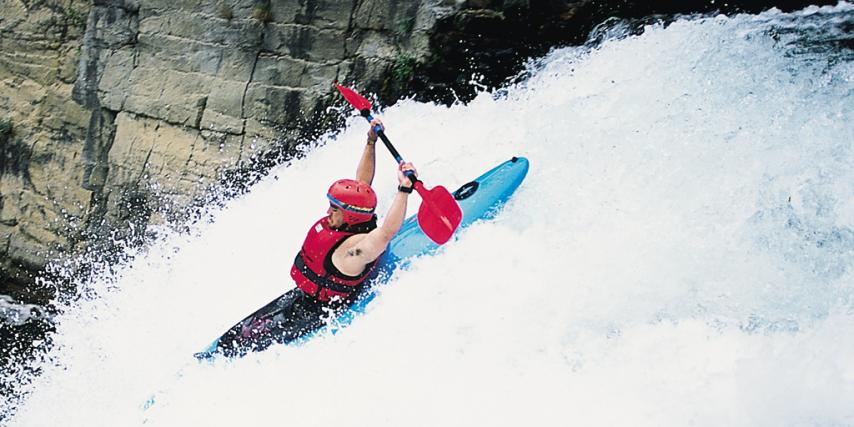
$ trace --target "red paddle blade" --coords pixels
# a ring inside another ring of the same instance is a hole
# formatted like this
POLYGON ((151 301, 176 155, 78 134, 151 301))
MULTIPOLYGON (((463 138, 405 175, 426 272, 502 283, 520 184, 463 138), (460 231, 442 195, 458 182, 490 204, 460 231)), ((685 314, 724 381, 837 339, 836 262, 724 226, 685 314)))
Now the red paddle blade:
POLYGON ((369 101, 351 89, 340 85, 336 84, 337 89, 352 106, 358 110, 361 111, 366 109, 369 110, 373 107, 369 101))
POLYGON ((439 245, 443 244, 449 240, 461 222, 463 214, 457 202, 446 188, 439 186, 432 189, 426 189, 420 181, 415 184, 416 190, 423 199, 417 215, 419 226, 429 238, 439 245))

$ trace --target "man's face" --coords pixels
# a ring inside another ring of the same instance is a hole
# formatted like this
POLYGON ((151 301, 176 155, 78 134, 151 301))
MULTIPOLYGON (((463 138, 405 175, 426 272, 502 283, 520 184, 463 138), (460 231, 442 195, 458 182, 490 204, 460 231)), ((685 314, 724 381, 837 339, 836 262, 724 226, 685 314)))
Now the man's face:
POLYGON ((334 205, 330 205, 329 209, 327 210, 329 226, 334 229, 340 227, 345 224, 343 220, 344 215, 340 208, 334 205))

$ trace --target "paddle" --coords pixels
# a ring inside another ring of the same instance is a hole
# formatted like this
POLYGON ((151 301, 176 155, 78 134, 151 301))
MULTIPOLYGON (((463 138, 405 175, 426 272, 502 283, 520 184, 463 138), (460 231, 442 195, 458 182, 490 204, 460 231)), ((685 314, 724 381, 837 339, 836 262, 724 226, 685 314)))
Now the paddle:
MULTIPOLYGON (((407 170, 406 175, 410 180, 415 189, 422 198, 422 202, 417 215, 418 224, 427 236, 436 243, 441 245, 449 240, 461 222, 462 218, 462 212, 458 204, 448 190, 442 186, 437 186, 432 189, 427 189, 420 180, 416 178, 413 172, 407 170)), ((374 119, 371 115, 372 104, 368 100, 349 88, 336 84, 337 89, 352 106, 360 111, 361 115, 370 122, 374 119)), ((399 164, 403 163, 403 159, 383 131, 381 126, 377 125, 375 130, 379 137, 395 159, 399 164)))

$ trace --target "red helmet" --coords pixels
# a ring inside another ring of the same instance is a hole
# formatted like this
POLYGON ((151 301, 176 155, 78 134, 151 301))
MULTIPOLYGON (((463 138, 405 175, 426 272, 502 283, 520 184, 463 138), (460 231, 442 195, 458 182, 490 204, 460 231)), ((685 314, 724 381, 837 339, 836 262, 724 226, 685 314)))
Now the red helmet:
POLYGON ((349 225, 361 223, 369 221, 373 218, 375 209, 377 204, 377 197, 370 185, 360 181, 349 179, 341 179, 332 184, 327 192, 327 196, 331 203, 341 209, 344 216, 343 222, 349 225))

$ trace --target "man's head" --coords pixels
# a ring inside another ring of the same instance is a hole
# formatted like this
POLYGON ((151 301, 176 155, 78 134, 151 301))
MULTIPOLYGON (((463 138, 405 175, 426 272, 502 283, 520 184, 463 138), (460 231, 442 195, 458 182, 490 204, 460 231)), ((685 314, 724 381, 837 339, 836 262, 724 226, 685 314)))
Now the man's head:
POLYGON ((341 179, 332 184, 327 192, 327 196, 330 202, 330 207, 328 211, 330 227, 337 228, 345 224, 350 225, 361 223, 369 221, 374 217, 374 213, 377 203, 377 196, 369 185, 360 181, 349 179, 341 179))

